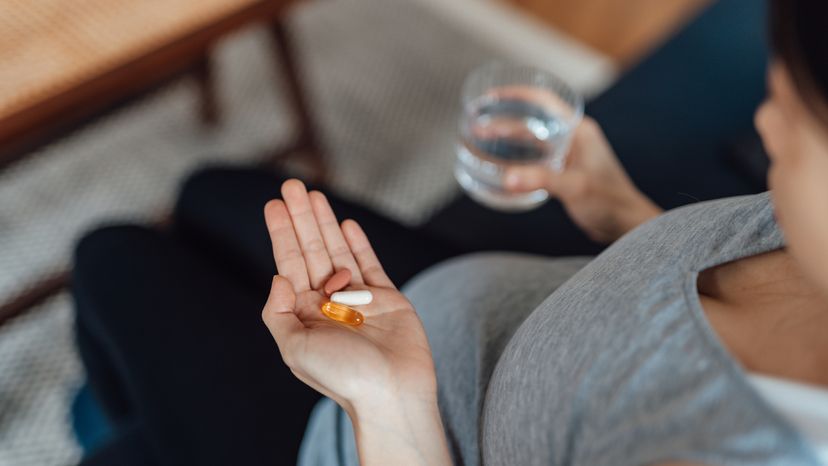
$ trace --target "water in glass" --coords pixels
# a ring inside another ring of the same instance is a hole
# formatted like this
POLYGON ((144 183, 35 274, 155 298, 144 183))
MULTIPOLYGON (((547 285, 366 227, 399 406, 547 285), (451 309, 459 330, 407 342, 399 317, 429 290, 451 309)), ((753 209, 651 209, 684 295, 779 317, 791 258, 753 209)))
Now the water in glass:
POLYGON ((535 207, 547 200, 548 194, 542 190, 525 193, 510 193, 503 188, 502 180, 506 169, 517 164, 532 164, 545 163, 555 170, 560 168, 567 149, 570 129, 564 117, 547 105, 532 99, 533 92, 527 92, 525 96, 518 95, 506 98, 500 98, 496 88, 466 105, 465 114, 461 123, 461 140, 457 147, 455 175, 462 187, 477 201, 494 208, 514 211, 527 210, 535 207))

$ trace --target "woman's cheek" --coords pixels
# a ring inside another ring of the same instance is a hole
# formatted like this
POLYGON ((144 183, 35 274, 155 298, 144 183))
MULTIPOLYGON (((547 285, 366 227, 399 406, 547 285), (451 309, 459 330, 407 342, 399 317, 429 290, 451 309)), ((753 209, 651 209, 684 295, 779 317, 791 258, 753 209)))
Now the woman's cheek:
POLYGON ((828 154, 787 154, 793 157, 775 162, 769 176, 769 182, 772 186, 774 203, 777 213, 777 219, 785 235, 789 248, 810 278, 828 293, 828 235, 828 154), (826 156, 824 161, 816 156, 826 156))
POLYGON ((784 170, 780 169, 777 163, 773 163, 768 173, 768 186, 771 192, 775 216, 777 222, 784 231, 786 213, 789 209, 787 191, 784 181, 784 170))
POLYGON ((806 276, 828 296, 828 290, 828 247, 824 235, 826 230, 825 217, 819 219, 809 218, 801 212, 785 218, 781 224, 790 251, 801 267, 806 276))

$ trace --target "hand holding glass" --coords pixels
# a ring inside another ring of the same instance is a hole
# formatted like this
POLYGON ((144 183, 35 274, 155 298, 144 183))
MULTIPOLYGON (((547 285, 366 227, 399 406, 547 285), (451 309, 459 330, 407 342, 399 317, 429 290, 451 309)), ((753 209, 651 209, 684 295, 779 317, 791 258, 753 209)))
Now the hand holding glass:
POLYGON ((526 211, 543 204, 549 196, 545 190, 516 193, 505 189, 502 177, 511 166, 533 164, 544 165, 553 170, 563 170, 573 131, 583 118, 583 99, 562 81, 550 73, 529 66, 492 63, 472 71, 464 86, 462 98, 463 110, 460 123, 460 141, 457 147, 455 175, 459 183, 473 199, 486 206, 505 211, 526 211))

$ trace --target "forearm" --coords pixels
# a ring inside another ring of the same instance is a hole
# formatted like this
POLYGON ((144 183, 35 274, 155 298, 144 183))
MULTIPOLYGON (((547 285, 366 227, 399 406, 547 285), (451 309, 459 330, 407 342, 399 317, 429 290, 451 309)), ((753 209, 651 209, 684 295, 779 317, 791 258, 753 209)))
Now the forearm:
POLYGON ((361 464, 367 466, 396 464, 440 466, 451 464, 443 426, 435 396, 417 400, 396 400, 386 403, 380 403, 367 407, 355 408, 355 413, 351 415, 361 464))
POLYGON ((619 215, 619 233, 618 237, 622 236, 638 226, 663 213, 663 210, 644 194, 636 189, 628 197, 626 204, 619 215))

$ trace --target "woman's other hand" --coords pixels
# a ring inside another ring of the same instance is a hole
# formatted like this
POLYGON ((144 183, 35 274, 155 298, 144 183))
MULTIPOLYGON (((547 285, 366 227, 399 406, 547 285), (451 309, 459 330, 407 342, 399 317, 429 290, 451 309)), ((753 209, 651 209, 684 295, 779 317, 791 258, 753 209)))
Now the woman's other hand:
POLYGON ((565 169, 559 173, 550 167, 531 166, 514 168, 505 174, 504 183, 507 189, 516 192, 521 192, 544 189, 553 197, 561 201, 571 218, 589 237, 598 242, 611 243, 635 227, 660 214, 662 210, 637 189, 621 165, 597 123, 587 116, 575 131, 565 169))

